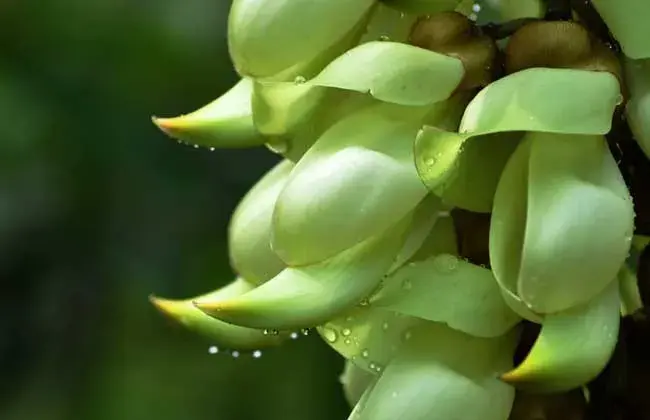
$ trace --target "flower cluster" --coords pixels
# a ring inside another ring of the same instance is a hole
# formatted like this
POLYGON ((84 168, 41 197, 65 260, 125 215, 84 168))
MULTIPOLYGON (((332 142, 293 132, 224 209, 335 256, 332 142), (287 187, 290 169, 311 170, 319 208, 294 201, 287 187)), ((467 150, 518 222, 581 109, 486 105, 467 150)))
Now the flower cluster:
POLYGON ((228 241, 234 281, 219 290, 187 300, 151 299, 160 310, 223 347, 238 352, 278 345, 307 328, 316 328, 323 340, 348 360, 341 382, 354 409, 350 418, 369 420, 473 419, 504 420, 511 414, 516 389, 559 393, 584 386, 605 368, 617 342, 620 317, 640 307, 632 257, 649 242, 636 235, 634 205, 606 138, 615 115, 625 114, 637 142, 650 154, 650 27, 643 21, 650 13, 648 0, 592 0, 590 9, 610 30, 592 26, 584 11, 567 8, 565 17, 539 0, 469 2, 457 0, 234 0, 228 22, 229 53, 241 80, 218 99, 195 112, 175 118, 154 118, 156 125, 179 141, 213 149, 264 146, 283 157, 242 199, 231 218, 228 241), (523 324, 540 324, 540 333, 522 361, 514 362, 523 324))

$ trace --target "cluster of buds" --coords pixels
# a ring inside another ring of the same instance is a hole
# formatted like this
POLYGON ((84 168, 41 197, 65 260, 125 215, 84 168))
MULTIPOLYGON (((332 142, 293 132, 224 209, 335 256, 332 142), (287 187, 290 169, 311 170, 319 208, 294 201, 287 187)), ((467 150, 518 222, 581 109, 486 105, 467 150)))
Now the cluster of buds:
POLYGON ((229 53, 241 80, 217 100, 192 113, 174 118, 153 118, 163 131, 180 141, 209 149, 265 146, 283 158, 243 197, 232 217, 227 239, 235 280, 212 293, 184 300, 151 299, 162 312, 238 355, 278 345, 311 327, 348 362, 341 379, 353 409, 350 419, 374 420, 473 419, 505 420, 511 415, 517 391, 560 393, 582 388, 605 368, 616 345, 620 318, 642 306, 635 278, 635 257, 649 239, 635 234, 634 203, 607 140, 615 113, 624 113, 641 148, 650 153, 650 26, 642 20, 650 15, 648 0, 593 0, 593 12, 607 24, 620 50, 594 32, 579 11, 569 9, 568 18, 554 19, 540 0, 490 1, 484 5, 458 0, 234 0, 228 20, 229 53), (539 324, 539 334, 520 361, 515 358, 525 324, 539 324), (494 23, 481 24, 481 14, 513 18, 496 31, 494 23))

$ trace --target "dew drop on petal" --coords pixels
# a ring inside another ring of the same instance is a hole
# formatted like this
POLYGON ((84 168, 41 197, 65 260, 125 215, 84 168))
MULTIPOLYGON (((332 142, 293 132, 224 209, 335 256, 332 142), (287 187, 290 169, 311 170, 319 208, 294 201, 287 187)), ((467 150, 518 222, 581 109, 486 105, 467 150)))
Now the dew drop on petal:
POLYGON ((305 328, 301 329, 301 331, 302 335, 306 336, 309 335, 309 330, 308 328, 305 328))
POLYGON ((367 349, 363 349, 365 350, 362 350, 361 355, 362 357, 367 358, 369 357, 369 351, 367 349))
POLYGON ((240 352, 236 350, 235 350, 231 352, 231 356, 234 358, 238 358, 240 356, 240 352))
POLYGON ((351 333, 351 330, 348 328, 344 328, 341 332, 341 333, 344 337, 348 337, 351 333))
POLYGON ((388 330, 389 326, 388 322, 384 322, 382 325, 382 329, 385 331, 388 330))
POLYGON ((290 334, 290 338, 294 340, 298 339, 299 337, 299 336, 298 332, 293 332, 290 334))
POLYGON ((328 342, 332 343, 336 342, 336 341, 338 337, 336 331, 330 328, 325 327, 327 328, 323 328, 322 333, 323 331, 323 335, 328 342))
POLYGON ((217 354, 219 352, 219 348, 218 347, 213 345, 208 348, 208 353, 211 354, 217 354))
POLYGON ((303 76, 299 75, 294 78, 294 84, 298 85, 302 84, 306 82, 306 78, 303 76))
POLYGON ((252 357, 257 359, 261 357, 262 355, 262 354, 261 350, 255 350, 254 352, 253 350, 252 357))

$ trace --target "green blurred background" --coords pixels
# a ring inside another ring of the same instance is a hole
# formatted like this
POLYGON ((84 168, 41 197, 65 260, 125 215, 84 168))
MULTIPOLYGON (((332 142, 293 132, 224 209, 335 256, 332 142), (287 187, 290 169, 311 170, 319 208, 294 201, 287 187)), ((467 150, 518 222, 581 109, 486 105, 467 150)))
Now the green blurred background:
POLYGON ((278 158, 265 149, 211 152, 180 145, 166 137, 150 123, 151 115, 172 116, 194 110, 224 92, 236 79, 226 51, 226 21, 230 2, 218 0, 85 0, 33 1, 7 0, 0 2, 0 269, 0 420, 119 420, 346 419, 348 410, 338 380, 343 361, 313 334, 264 353, 259 360, 208 354, 210 343, 169 323, 147 303, 150 292, 167 297, 189 297, 215 288, 233 279, 226 255, 226 231, 229 218, 239 199, 278 158))

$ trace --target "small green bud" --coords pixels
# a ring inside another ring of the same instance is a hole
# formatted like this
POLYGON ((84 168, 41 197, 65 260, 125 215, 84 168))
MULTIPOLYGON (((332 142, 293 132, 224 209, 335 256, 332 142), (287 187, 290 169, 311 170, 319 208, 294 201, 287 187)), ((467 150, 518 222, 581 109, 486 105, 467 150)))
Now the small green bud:
POLYGON ((618 281, 614 281, 607 289, 588 303, 564 312, 547 315, 543 321, 541 332, 526 359, 516 368, 502 375, 501 379, 520 388, 540 392, 562 392, 580 387, 594 378, 604 369, 612 354, 618 338, 620 311, 620 301, 618 289, 618 281))
POLYGON ((286 338, 285 334, 272 335, 266 334, 261 330, 254 329, 237 326, 220 321, 209 316, 194 307, 193 301, 197 299, 221 299, 235 297, 252 290, 253 286, 239 278, 231 283, 215 291, 196 298, 181 300, 170 300, 152 296, 150 298, 151 303, 161 312, 172 320, 181 324, 185 327, 213 341, 216 345, 239 350, 249 350, 278 345, 286 338))
POLYGON ((315 64, 325 64, 355 43, 361 35, 377 0, 234 0, 228 22, 228 41, 231 57, 239 74, 256 78, 273 78, 277 80, 293 80, 295 76, 311 77, 313 72, 319 70, 315 64))
POLYGON ((284 160, 279 163, 262 177, 244 197, 235 209, 230 222, 228 232, 228 247, 231 266, 234 270, 253 284, 258 285, 270 280, 285 268, 284 263, 270 248, 272 215, 276 201, 294 165, 291 161, 284 160))
POLYGON ((164 118, 152 117, 153 122, 163 131, 171 137, 190 144, 213 148, 238 148, 258 146, 264 144, 266 140, 258 131, 253 122, 251 106, 252 80, 244 78, 240 80, 237 84, 221 96, 209 104, 192 113, 173 118, 164 118))

